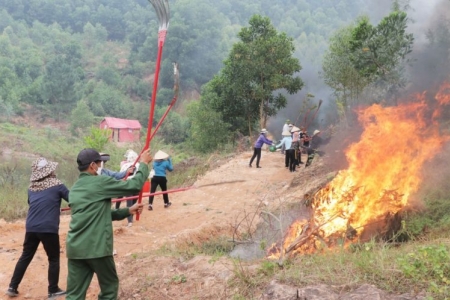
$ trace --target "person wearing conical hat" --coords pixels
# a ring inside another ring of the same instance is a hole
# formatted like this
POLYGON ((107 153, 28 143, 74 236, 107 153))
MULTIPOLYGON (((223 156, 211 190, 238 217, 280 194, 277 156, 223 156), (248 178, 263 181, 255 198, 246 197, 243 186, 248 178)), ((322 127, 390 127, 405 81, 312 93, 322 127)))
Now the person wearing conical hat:
MULTIPOLYGON (((292 125, 290 120, 288 118, 285 122, 284 126, 283 124, 282 135, 282 140, 284 137, 283 133, 288 132, 290 132, 290 127, 291 129, 290 125, 292 125)), ((285 149, 286 151, 284 144, 281 148, 281 151, 280 151, 282 155, 285 154, 285 149)))
POLYGON ((294 150, 292 147, 292 137, 290 132, 289 131, 285 131, 284 133, 283 131, 283 138, 277 146, 276 144, 276 148, 285 147, 285 166, 287 169, 288 167, 290 172, 294 172, 295 170, 295 165, 294 150))
POLYGON ((33 258, 41 242, 48 258, 48 297, 51 298, 67 293, 59 288, 60 258, 60 244, 59 235, 60 213, 61 200, 69 201, 69 189, 56 177, 55 172, 58 163, 47 160, 46 158, 40 157, 32 163, 31 171, 30 184, 28 190, 28 201, 29 207, 25 226, 26 230, 22 253, 16 265, 6 294, 11 297, 15 297, 19 295, 18 287, 22 280, 29 265, 33 258))
POLYGON ((254 145, 254 152, 249 163, 249 167, 252 167, 252 163, 256 157, 256 166, 257 168, 261 168, 260 164, 261 152, 262 147, 264 144, 273 145, 273 141, 269 140, 266 136, 268 132, 264 127, 260 132, 260 134, 254 145))
MULTIPOLYGON (((155 193, 159 185, 162 191, 167 191, 167 182, 166 173, 167 171, 172 172, 174 168, 173 167, 172 160, 170 156, 166 153, 160 150, 154 155, 153 168, 154 174, 151 180, 151 186, 150 193, 155 193)), ((163 196, 164 204, 164 208, 167 208, 172 205, 166 192, 163 196)), ((153 204, 154 196, 150 196, 149 201, 148 210, 153 210, 153 204)))

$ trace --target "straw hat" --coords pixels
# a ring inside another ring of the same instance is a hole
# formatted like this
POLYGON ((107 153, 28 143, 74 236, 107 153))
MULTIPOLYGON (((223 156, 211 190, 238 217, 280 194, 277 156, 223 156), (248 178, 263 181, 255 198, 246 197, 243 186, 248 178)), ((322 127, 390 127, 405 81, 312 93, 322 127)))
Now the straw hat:
POLYGON ((321 131, 316 129, 313 133, 313 135, 315 135, 319 133, 321 133, 319 132, 321 131))
POLYGON ((138 158, 138 154, 134 151, 130 149, 128 149, 125 154, 124 156, 128 162, 133 162, 138 158))
POLYGON ((264 128, 259 132, 265 134, 269 132, 264 128))
POLYGON ((298 128, 298 127, 294 126, 291 130, 291 132, 296 132, 301 130, 298 128))
POLYGON ((154 160, 164 160, 169 158, 169 155, 166 153, 160 150, 158 150, 156 154, 154 156, 154 160))
POLYGON ((32 171, 30 179, 31 182, 38 181, 48 176, 53 172, 55 171, 58 164, 59 163, 49 161, 46 159, 42 157, 39 158, 33 162, 32 167, 32 171))
POLYGON ((282 136, 289 136, 292 134, 288 131, 283 131, 282 134, 282 136))

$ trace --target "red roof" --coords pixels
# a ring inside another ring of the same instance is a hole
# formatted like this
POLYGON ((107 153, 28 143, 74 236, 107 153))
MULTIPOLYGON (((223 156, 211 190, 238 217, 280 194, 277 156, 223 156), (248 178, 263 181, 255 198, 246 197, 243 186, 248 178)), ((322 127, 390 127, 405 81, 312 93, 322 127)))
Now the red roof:
POLYGON ((122 119, 110 117, 105 117, 104 120, 109 128, 122 129, 122 128, 135 129, 141 129, 142 127, 138 120, 134 120, 122 119))

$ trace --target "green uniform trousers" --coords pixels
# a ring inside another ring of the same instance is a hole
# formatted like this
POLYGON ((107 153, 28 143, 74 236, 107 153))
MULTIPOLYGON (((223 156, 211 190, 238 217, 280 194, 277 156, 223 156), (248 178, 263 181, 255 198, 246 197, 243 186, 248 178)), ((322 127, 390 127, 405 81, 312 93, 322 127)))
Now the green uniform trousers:
POLYGON ((305 166, 306 167, 310 165, 311 165, 312 162, 315 156, 315 152, 309 152, 308 150, 308 156, 305 166))
POLYGON ((94 273, 96 273, 101 291, 97 298, 100 300, 116 300, 118 296, 119 281, 113 256, 91 259, 68 259, 68 267, 67 290, 66 300, 84 300, 86 297, 86 293, 92 279, 94 273))

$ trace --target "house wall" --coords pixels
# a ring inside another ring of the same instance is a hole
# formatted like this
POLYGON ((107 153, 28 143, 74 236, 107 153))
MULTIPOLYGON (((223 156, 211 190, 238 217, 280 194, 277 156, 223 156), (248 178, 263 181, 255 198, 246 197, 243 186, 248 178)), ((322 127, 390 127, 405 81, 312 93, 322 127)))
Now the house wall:
POLYGON ((111 140, 115 142, 134 142, 139 141, 140 137, 140 130, 138 129, 128 129, 124 128, 118 129, 109 128, 105 120, 104 120, 100 123, 99 128, 102 129, 109 129, 111 130, 111 134, 110 139, 111 140))
POLYGON ((139 140, 139 132, 138 130, 128 129, 120 129, 119 136, 119 142, 134 142, 139 140), (138 132, 137 139, 136 136, 136 130, 138 132))

